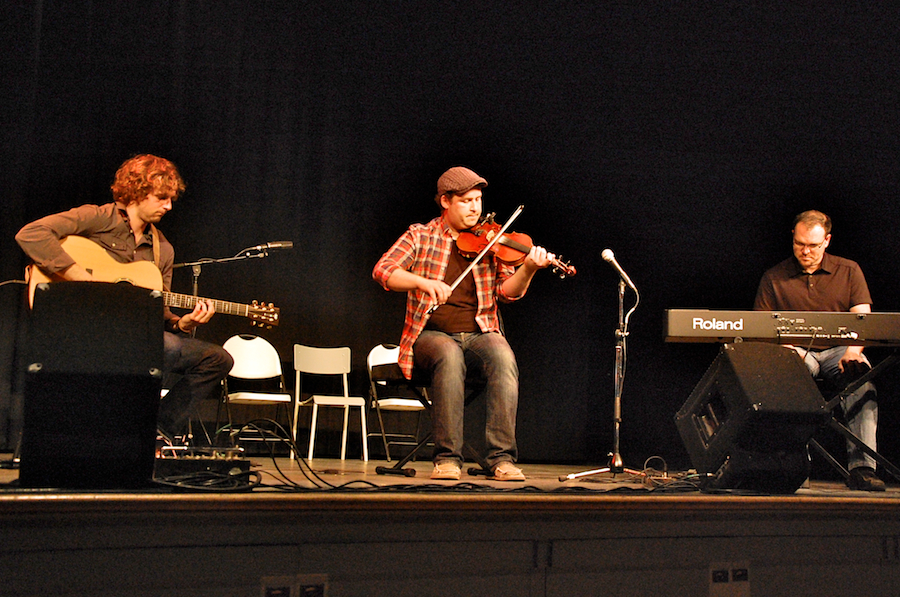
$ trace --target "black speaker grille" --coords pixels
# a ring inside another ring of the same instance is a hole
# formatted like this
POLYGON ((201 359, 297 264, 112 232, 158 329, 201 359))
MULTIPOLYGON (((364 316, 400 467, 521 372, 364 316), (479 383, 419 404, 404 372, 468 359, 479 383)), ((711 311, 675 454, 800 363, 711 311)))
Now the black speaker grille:
POLYGON ((717 475, 718 483, 741 487, 756 486, 766 491, 796 484, 791 491, 796 490, 808 474, 809 462, 805 446, 813 434, 825 421, 824 401, 807 368, 795 351, 775 344, 746 342, 725 345, 675 417, 677 427, 697 472, 717 475), (769 482, 785 476, 788 480, 769 482))

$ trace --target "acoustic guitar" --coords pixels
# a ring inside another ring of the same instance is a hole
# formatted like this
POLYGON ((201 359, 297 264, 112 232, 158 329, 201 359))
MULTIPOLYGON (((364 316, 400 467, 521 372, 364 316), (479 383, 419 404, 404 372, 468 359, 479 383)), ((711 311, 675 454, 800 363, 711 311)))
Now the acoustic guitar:
MULTIPOLYGON (((280 310, 272 304, 259 303, 255 301, 248 305, 164 291, 161 272, 152 261, 137 261, 129 263, 121 263, 112 258, 103 247, 85 237, 75 236, 68 236, 61 241, 64 250, 99 282, 119 283, 123 282, 162 292, 166 306, 187 309, 193 309, 198 300, 209 301, 214 305, 216 312, 250 318, 254 325, 270 327, 278 325, 280 310)), ((50 275, 33 265, 28 267, 29 301, 32 305, 35 290, 38 284, 61 281, 61 277, 50 275)))

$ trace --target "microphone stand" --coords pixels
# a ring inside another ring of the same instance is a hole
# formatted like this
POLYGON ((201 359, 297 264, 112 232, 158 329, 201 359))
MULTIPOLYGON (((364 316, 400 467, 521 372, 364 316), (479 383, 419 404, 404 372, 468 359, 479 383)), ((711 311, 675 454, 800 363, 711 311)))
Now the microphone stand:
MULTIPOLYGON (((234 256, 225 258, 205 258, 191 262, 178 263, 173 265, 173 269, 188 267, 192 267, 192 296, 199 297, 199 278, 202 272, 202 266, 206 264, 224 263, 243 260, 253 258, 263 258, 268 256, 268 248, 264 245, 253 247, 244 249, 234 256)), ((197 328, 195 326, 190 333, 190 337, 195 337, 197 328)))
POLYGON ((645 472, 625 467, 620 452, 621 399, 623 390, 626 367, 626 340, 629 333, 627 329, 630 316, 635 310, 639 301, 639 295, 635 287, 635 303, 626 315, 624 311, 624 298, 626 285, 624 279, 620 276, 618 287, 618 327, 615 333, 616 337, 614 379, 614 386, 613 451, 609 454, 610 460, 606 467, 560 476, 559 480, 564 481, 611 472, 613 476, 624 473, 639 476, 645 476, 645 472))

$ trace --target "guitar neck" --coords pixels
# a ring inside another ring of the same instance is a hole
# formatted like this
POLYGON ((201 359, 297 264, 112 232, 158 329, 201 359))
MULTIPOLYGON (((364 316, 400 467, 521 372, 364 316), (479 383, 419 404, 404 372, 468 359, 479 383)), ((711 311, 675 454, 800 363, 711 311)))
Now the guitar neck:
MULTIPOLYGON (((62 240, 61 246, 78 264, 91 273, 96 282, 127 283, 154 290, 163 290, 163 281, 160 271, 152 261, 140 261, 121 263, 112 258, 102 246, 85 237, 71 235, 62 240)), ((270 327, 279 325, 280 310, 272 304, 258 303, 254 301, 249 305, 168 292, 163 292, 165 306, 192 310, 199 300, 209 301, 214 307, 216 312, 250 318, 254 325, 270 327)), ((29 267, 29 301, 32 305, 35 289, 39 284, 54 282, 58 279, 36 267, 29 267)))
POLYGON ((222 313, 246 317, 250 316, 251 305, 236 303, 215 299, 210 299, 191 295, 168 292, 163 292, 165 302, 166 306, 179 308, 190 309, 194 308, 198 300, 202 300, 210 302, 214 307, 217 313, 222 313))

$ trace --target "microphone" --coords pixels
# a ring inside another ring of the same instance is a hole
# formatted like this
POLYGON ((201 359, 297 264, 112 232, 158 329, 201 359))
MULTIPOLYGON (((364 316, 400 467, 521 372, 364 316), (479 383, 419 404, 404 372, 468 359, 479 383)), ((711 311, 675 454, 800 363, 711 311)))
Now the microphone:
POLYGON ((617 271, 624 282, 636 292, 637 290, 634 284, 618 263, 612 250, 607 248, 602 251, 601 258, 610 263, 617 271))
POLYGON ((293 248, 293 241, 272 241, 274 242, 269 242, 263 245, 259 245, 253 248, 253 250, 261 251, 275 249, 282 249, 287 250, 293 248))

